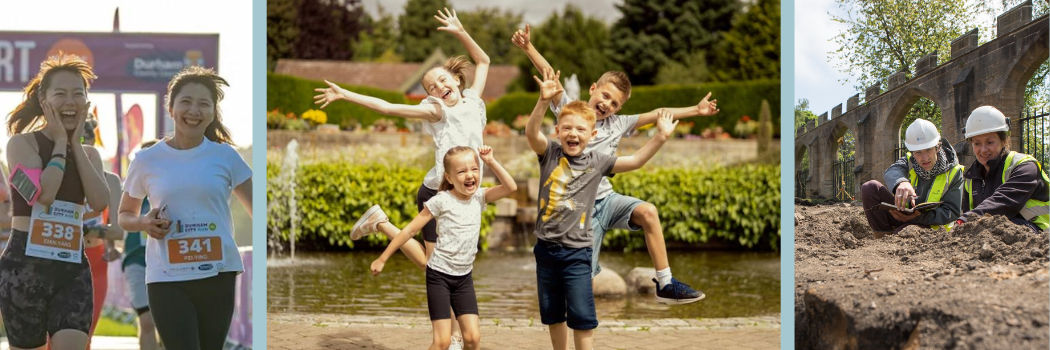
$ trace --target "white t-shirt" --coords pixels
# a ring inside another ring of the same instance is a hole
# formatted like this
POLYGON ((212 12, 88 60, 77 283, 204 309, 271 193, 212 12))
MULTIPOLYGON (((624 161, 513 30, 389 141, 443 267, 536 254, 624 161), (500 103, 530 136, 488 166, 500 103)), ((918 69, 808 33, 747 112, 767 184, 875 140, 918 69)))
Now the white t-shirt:
MULTIPOLYGON (((632 132, 639 119, 639 114, 622 116, 614 114, 602 119, 596 121, 595 128, 598 134, 590 141, 583 152, 590 152, 595 151, 607 155, 617 157, 617 148, 621 138, 632 132)), ((614 192, 608 177, 602 177, 598 189, 596 199, 602 199, 614 192)), ((555 116, 560 115, 561 107, 573 101, 565 93, 561 93, 561 101, 556 102, 552 101, 550 107, 555 116)))
POLYGON ((440 121, 422 124, 424 132, 431 134, 436 147, 435 158, 435 165, 427 173, 424 180, 424 185, 433 190, 438 190, 444 173, 443 164, 443 159, 448 150, 458 146, 467 146, 476 150, 483 145, 482 135, 487 121, 484 101, 480 97, 474 89, 465 89, 462 95, 462 102, 452 107, 448 107, 438 98, 429 95, 421 104, 432 103, 437 104, 442 109, 442 115, 440 121))
POLYGON ((168 216, 172 221, 171 230, 164 240, 149 238, 146 244, 146 283, 194 280, 216 276, 220 272, 243 271, 243 265, 232 233, 234 228, 229 203, 233 189, 251 178, 252 170, 231 146, 206 140, 193 149, 179 150, 170 147, 165 140, 139 152, 129 167, 124 190, 132 197, 141 199, 147 196, 153 208, 166 208, 168 216), (203 253, 215 254, 221 251, 221 261, 207 261, 215 255, 206 257, 203 253), (170 251, 176 251, 175 256, 169 256, 170 251), (182 250, 186 255, 178 254, 182 250))
POLYGON ((436 218, 438 235, 434 251, 428 263, 429 268, 449 275, 460 276, 470 273, 476 255, 481 226, 481 216, 486 207, 485 196, 486 188, 479 188, 469 200, 462 200, 453 195, 450 191, 441 191, 424 204, 436 218))

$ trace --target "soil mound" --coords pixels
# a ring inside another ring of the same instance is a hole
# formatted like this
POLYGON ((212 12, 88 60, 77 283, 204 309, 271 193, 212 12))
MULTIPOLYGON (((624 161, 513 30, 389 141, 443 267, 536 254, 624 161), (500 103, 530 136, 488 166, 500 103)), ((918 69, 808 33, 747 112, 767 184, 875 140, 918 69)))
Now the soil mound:
POLYGON ((1048 237, 1012 223, 1003 217, 974 217, 951 231, 910 226, 898 234, 874 240, 860 207, 844 204, 796 207, 796 348, 803 349, 1044 349, 1050 347, 1050 310, 1047 255, 1050 244, 1048 237))

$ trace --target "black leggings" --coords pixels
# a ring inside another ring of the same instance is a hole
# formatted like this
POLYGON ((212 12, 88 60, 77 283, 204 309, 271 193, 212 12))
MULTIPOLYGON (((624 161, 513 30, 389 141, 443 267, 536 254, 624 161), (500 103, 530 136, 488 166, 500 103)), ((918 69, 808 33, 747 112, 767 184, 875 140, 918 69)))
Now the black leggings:
POLYGON ((236 280, 237 272, 225 272, 209 278, 178 282, 157 282, 147 284, 149 305, 157 330, 166 349, 175 350, 220 350, 224 347, 234 311, 236 280))
POLYGON ((25 255, 27 232, 15 230, 11 235, 9 244, 0 259, 0 310, 11 346, 19 348, 33 348, 45 345, 48 335, 53 335, 61 330, 70 329, 87 333, 91 325, 93 302, 92 295, 93 291, 89 263, 81 252, 81 263, 73 263, 33 257, 25 255))

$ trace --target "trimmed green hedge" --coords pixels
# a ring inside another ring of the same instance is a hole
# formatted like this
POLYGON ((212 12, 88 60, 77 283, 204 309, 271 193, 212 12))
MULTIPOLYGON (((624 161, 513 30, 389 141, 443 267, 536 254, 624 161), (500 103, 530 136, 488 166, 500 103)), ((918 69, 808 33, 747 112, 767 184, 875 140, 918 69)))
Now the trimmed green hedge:
MULTIPOLYGON (((350 241, 350 231, 354 223, 372 204, 379 204, 390 218, 390 222, 399 228, 406 226, 418 213, 415 202, 415 196, 427 170, 414 167, 371 165, 354 165, 347 162, 302 164, 296 173, 296 197, 300 221, 296 243, 308 247, 320 248, 331 247, 385 247, 389 241, 384 235, 372 235, 360 241, 350 241)), ((283 211, 281 216, 268 212, 267 221, 268 235, 277 235, 281 241, 289 241, 290 223, 286 220, 278 221, 276 217, 287 217, 287 204, 273 202, 277 195, 276 191, 286 191, 277 181, 280 164, 269 163, 267 167, 267 199, 270 204, 268 211, 283 211)), ((481 235, 482 248, 486 248, 484 239, 492 226, 488 224, 494 219, 495 205, 491 204, 483 215, 481 235)))
MULTIPOLYGON (((700 244, 715 237, 736 242, 745 247, 765 246, 778 249, 780 234, 780 168, 776 165, 748 165, 735 168, 661 169, 620 174, 613 178, 613 186, 619 193, 639 198, 654 204, 658 209, 667 241, 700 244)), ((412 167, 372 165, 354 165, 344 162, 302 165, 297 173, 297 199, 301 221, 297 244, 317 249, 366 247, 371 248, 386 246, 387 238, 374 235, 355 243, 349 240, 350 229, 357 219, 373 204, 380 204, 397 227, 403 227, 416 216, 415 195, 426 170, 412 167)), ((285 206, 274 201, 278 191, 285 190, 276 183, 280 164, 270 163, 267 168, 268 230, 268 236, 277 235, 281 241, 288 241, 289 223, 275 218, 288 216, 285 206)), ((633 249, 645 249, 643 234, 617 230, 607 233, 605 244, 633 249)), ((481 245, 487 247, 485 240, 495 213, 495 205, 490 205, 483 216, 481 245)))
MULTIPOLYGON (((633 89, 631 98, 619 114, 637 114, 663 107, 682 107, 695 106, 708 92, 712 92, 721 111, 717 116, 709 118, 691 118, 686 120, 695 123, 692 133, 697 135, 705 128, 717 125, 731 133, 740 117, 746 115, 757 121, 762 99, 767 99, 771 107, 771 117, 775 136, 779 137, 780 111, 780 82, 776 80, 753 81, 683 85, 640 86, 633 89)), ((314 107, 314 89, 326 87, 325 82, 267 73, 267 110, 279 109, 283 112, 291 111, 298 115, 314 107)), ((501 121, 511 126, 517 116, 530 114, 538 97, 537 93, 516 92, 507 94, 500 98, 487 104, 487 120, 492 121, 501 121)), ((345 127, 351 118, 365 126, 371 125, 374 121, 384 118, 396 120, 399 126, 404 126, 404 118, 384 116, 369 109, 353 103, 339 102, 325 107, 330 123, 345 127)), ((409 101, 401 93, 360 86, 341 86, 349 90, 395 103, 406 104, 418 104, 418 101, 409 101)), ((589 99, 586 85, 580 99, 589 99)), ((547 116, 553 117, 548 108, 547 116)))
MULTIPOLYGON (((313 97, 318 94, 314 89, 328 87, 323 81, 309 80, 291 76, 267 73, 267 111, 278 109, 283 113, 292 112, 299 115, 310 109, 318 109, 319 105, 315 105, 313 97)), ((330 104, 324 110, 328 116, 328 123, 339 125, 344 128, 354 120, 362 125, 367 126, 380 119, 393 119, 403 128, 405 119, 383 115, 360 105, 343 101, 330 104)), ((392 103, 404 104, 408 101, 401 93, 367 87, 339 85, 344 88, 365 95, 376 97, 392 103)))
MULTIPOLYGON (((771 120, 774 127, 774 135, 779 136, 780 114, 779 106, 780 102, 780 82, 776 80, 754 81, 684 85, 640 86, 632 89, 632 96, 621 111, 622 115, 643 113, 662 107, 682 107, 695 106, 709 92, 713 93, 712 98, 717 100, 721 112, 714 117, 706 118, 697 117, 685 120, 696 123, 691 133, 698 134, 705 128, 720 125, 726 132, 732 132, 740 117, 746 115, 757 121, 759 116, 762 100, 767 99, 771 107, 771 120)), ((518 115, 528 115, 534 109, 539 93, 516 92, 507 94, 487 106, 487 116, 490 121, 498 120, 511 125, 518 115)), ((580 99, 589 99, 589 94, 584 90, 580 99)), ((553 114, 548 110, 546 115, 553 118, 553 114)))
MULTIPOLYGON (((780 230, 780 165, 746 165, 732 168, 679 169, 658 169, 650 171, 637 171, 618 175, 612 178, 613 187, 618 193, 638 198, 653 204, 658 210, 666 240, 695 244, 706 242, 714 237, 736 242, 746 247, 765 245, 775 250, 779 248, 780 230)), ((623 230, 614 230, 607 233, 604 244, 608 246, 622 246, 628 249, 645 249, 644 236, 640 233, 633 233, 623 230)))

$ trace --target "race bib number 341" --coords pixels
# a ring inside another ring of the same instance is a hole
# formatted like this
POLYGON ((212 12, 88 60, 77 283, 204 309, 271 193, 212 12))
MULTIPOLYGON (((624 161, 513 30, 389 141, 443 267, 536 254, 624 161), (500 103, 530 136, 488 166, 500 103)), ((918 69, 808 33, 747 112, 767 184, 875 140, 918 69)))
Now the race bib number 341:
POLYGON ((223 261, 221 237, 199 237, 176 239, 171 239, 167 241, 169 263, 174 264, 223 261))

